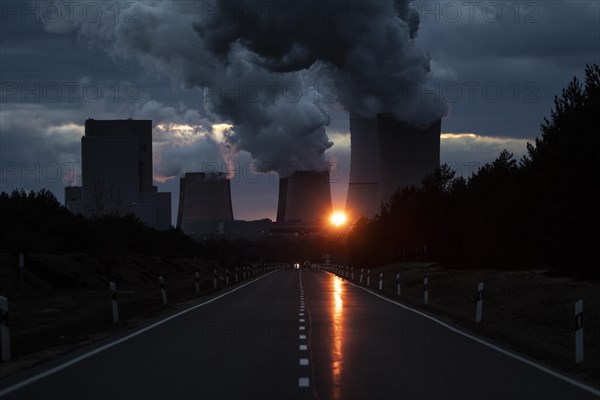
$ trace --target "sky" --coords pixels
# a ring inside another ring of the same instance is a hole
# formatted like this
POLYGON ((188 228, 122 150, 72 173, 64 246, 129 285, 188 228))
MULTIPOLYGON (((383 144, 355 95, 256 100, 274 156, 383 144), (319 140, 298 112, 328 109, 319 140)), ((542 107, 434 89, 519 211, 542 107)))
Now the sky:
MULTIPOLYGON (((318 8, 322 15, 302 15, 300 29, 291 18, 276 19, 280 31, 258 30, 251 22, 237 20, 235 12, 215 17, 218 2, 158 1, 129 2, 57 1, 0 1, 0 191, 49 188, 62 202, 64 185, 80 185, 81 141, 85 119, 153 119, 154 180, 160 191, 172 191, 173 223, 177 212, 179 178, 183 173, 207 170, 225 171, 231 174, 234 218, 247 220, 276 217, 278 176, 271 164, 331 165, 334 209, 344 207, 350 163, 348 110, 390 109, 418 122, 437 112, 446 114, 442 121, 441 159, 465 177, 506 149, 521 157, 527 143, 539 135, 539 124, 549 115, 555 97, 575 75, 581 78, 586 63, 600 63, 600 1, 415 1, 405 24, 387 18, 396 3, 383 0, 358 6, 356 2, 322 2, 318 8), (407 75, 427 83, 412 99, 416 107, 399 107, 391 95, 407 75), (421 16, 417 31, 414 18, 415 10, 421 16), (226 101, 215 95, 225 93, 234 100, 226 101), (254 101, 256 96, 269 97, 266 101, 254 101), (426 61, 429 67, 426 71, 420 65, 426 61)), ((262 1, 248 2, 265 21, 272 17, 262 1)), ((295 2, 286 2, 287 17, 296 15, 295 2)))

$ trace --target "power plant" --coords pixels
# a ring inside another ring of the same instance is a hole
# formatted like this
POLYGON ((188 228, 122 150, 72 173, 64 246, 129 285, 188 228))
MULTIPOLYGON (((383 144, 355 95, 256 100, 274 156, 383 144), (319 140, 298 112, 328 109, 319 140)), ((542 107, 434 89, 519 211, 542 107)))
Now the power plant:
MULTIPOLYGON (((133 213, 149 225, 161 229, 170 227, 170 193, 158 193, 156 187, 152 185, 152 121, 128 120, 95 121, 90 119, 85 122, 85 134, 82 138, 82 187, 65 187, 65 203, 70 210, 89 216, 96 215, 133 213)), ((374 119, 350 114, 351 148, 351 166, 346 211, 351 220, 363 216, 371 219, 399 188, 420 184, 423 178, 439 166, 441 120, 437 120, 425 127, 419 127, 400 121, 390 114, 379 113, 374 119)), ((179 204, 176 227, 193 236, 218 234, 256 236, 271 233, 300 233, 321 232, 326 225, 332 212, 332 204, 329 171, 296 171, 280 179, 276 223, 268 225, 267 220, 253 221, 234 221, 230 181, 225 173, 188 172, 180 179, 179 204)))
POLYGON ((389 114, 377 114, 376 118, 365 118, 350 114, 351 143, 351 166, 346 211, 352 220, 361 216, 372 218, 399 188, 420 185, 422 179, 438 167, 440 162, 440 144, 441 120, 437 120, 425 127, 418 127, 398 120, 389 114))
POLYGON ((233 221, 233 211, 231 197, 230 181, 225 173, 199 173, 186 173, 184 177, 180 178, 179 204, 177 220, 177 227, 183 230, 187 234, 196 235, 209 232, 218 232, 220 223, 227 221, 233 221))
POLYGON ((171 193, 159 193, 153 183, 152 142, 152 120, 99 120, 87 119, 85 123, 85 132, 81 140, 82 176, 82 187, 65 187, 65 206, 75 213, 80 213, 86 216, 121 215, 131 213, 149 226, 159 229, 168 229, 171 225, 171 193))
MULTIPOLYGON (((351 163, 346 212, 352 220, 362 216, 372 218, 399 188, 420 185, 422 179, 438 167, 440 160, 440 142, 441 120, 437 120, 425 127, 419 127, 400 121, 391 115, 381 113, 372 119, 350 114, 351 143, 351 163)), ((242 221, 233 221, 230 182, 224 174, 187 173, 180 181, 180 195, 177 225, 186 233, 197 236, 215 233, 225 235, 241 231, 261 233, 294 234, 322 232, 327 225, 332 212, 332 204, 329 171, 297 171, 280 178, 276 222, 268 225, 263 221, 255 221, 242 225, 242 221)))

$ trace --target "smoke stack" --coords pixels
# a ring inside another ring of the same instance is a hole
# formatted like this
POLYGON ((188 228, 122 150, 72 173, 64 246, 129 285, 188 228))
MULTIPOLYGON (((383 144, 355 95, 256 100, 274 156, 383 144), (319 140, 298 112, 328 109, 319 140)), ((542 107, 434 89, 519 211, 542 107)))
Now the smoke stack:
POLYGON ((379 167, 380 175, 377 202, 378 206, 389 201, 390 197, 400 188, 420 185, 423 178, 440 166, 440 145, 441 119, 437 119, 428 126, 420 128, 398 120, 389 114, 377 114, 377 126, 379 146, 379 167))
POLYGON ((233 221, 233 215, 231 197, 230 181, 224 173, 186 173, 184 177, 180 179, 180 196, 177 223, 177 227, 182 229, 186 233, 197 233, 203 231, 207 223, 221 221, 233 221))
POLYGON ((353 219, 363 216, 370 218, 374 217, 377 212, 377 200, 379 184, 379 153, 377 129, 377 118, 366 118, 350 113, 350 120, 351 144, 351 163, 348 193, 346 204, 346 212, 352 220, 353 219))
POLYGON ((303 222, 312 223, 325 221, 331 213, 332 205, 329 176, 329 171, 320 172, 316 171, 296 171, 287 178, 280 178, 280 185, 277 218, 277 222, 303 222))

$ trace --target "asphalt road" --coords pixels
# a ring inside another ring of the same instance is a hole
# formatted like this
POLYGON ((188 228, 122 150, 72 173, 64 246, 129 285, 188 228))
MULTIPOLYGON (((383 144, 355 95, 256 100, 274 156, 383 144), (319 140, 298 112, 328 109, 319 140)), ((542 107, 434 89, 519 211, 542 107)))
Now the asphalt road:
POLYGON ((272 273, 217 299, 164 322, 117 344, 85 349, 41 366, 24 374, 0 381, 0 393, 8 391, 1 399, 78 399, 214 399, 218 398, 327 399, 560 399, 598 399, 596 395, 448 329, 431 320, 379 298, 326 272, 285 270, 272 273), (10 389, 20 382, 30 382, 17 390, 10 389), (39 374, 56 371, 39 379, 39 374))

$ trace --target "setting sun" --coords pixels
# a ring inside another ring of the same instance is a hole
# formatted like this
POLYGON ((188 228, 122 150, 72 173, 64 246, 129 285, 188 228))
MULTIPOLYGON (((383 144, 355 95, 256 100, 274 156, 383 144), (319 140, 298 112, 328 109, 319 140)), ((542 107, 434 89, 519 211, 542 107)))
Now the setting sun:
POLYGON ((332 224, 338 227, 346 223, 347 221, 347 217, 345 213, 340 211, 336 211, 338 212, 335 212, 331 215, 330 220, 331 224, 332 224))

